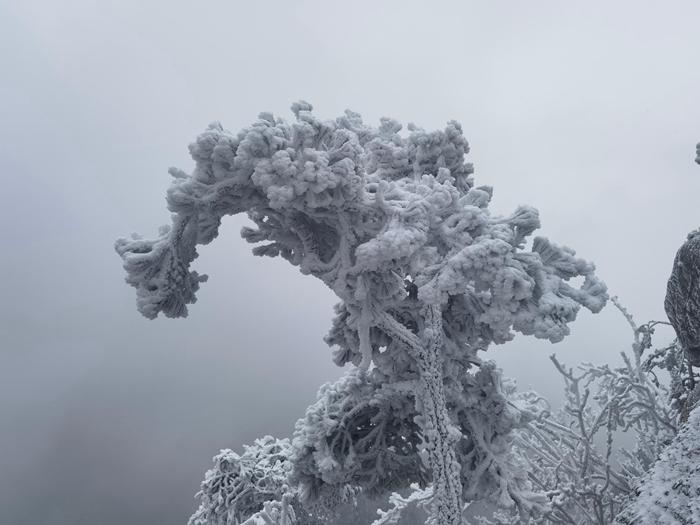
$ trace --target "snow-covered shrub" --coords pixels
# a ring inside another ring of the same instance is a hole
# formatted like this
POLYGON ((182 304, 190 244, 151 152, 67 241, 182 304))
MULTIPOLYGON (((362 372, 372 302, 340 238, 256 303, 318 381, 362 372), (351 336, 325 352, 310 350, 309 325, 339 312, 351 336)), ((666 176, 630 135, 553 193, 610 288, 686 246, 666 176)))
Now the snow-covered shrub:
POLYGON ((214 467, 207 472, 199 493, 200 506, 189 521, 189 525, 238 525, 260 511, 271 511, 269 506, 263 509, 265 502, 288 500, 284 495, 288 492, 288 477, 291 466, 290 459, 292 448, 288 439, 279 440, 268 435, 244 447, 244 453, 239 455, 229 449, 223 450, 214 459, 214 467))
POLYGON ((382 495, 388 491, 403 489, 413 482, 425 485, 430 476, 419 454, 421 438, 420 428, 414 421, 416 414, 414 401, 411 394, 397 385, 386 385, 372 380, 369 374, 354 370, 335 383, 327 384, 321 387, 317 402, 307 409, 305 417, 297 422, 294 438, 294 455, 292 481, 299 486, 301 499, 310 504, 318 502, 327 507, 334 507, 346 501, 361 490, 369 497, 382 495))
MULTIPOLYGON (((652 349, 652 337, 655 325, 668 323, 653 322, 637 326, 629 313, 614 300, 632 328, 634 337, 631 355, 622 351, 623 366, 615 368, 605 365, 582 364, 575 370, 564 366, 554 355, 550 358, 566 383, 563 409, 553 414, 548 402, 533 392, 512 395, 510 402, 523 413, 526 424, 514 432, 515 440, 514 453, 525 464, 534 489, 547 498, 550 509, 544 513, 527 517, 532 523, 581 525, 588 524, 605 525, 614 523, 619 513, 634 497, 640 480, 675 437, 680 427, 688 397, 687 368, 680 346, 675 342, 663 348, 652 349), (632 438, 634 446, 630 449, 615 443, 624 434, 632 438), (663 370, 669 377, 659 377, 663 370)), ((491 523, 519 523, 525 515, 505 514, 491 523)))
MULTIPOLYGON (((210 243, 217 235, 222 216, 245 212, 257 227, 241 231, 256 255, 280 256, 327 285, 341 300, 327 341, 336 347, 334 358, 339 365, 352 363, 370 377, 372 399, 397 391, 405 394, 396 413, 409 416, 405 398, 413 400, 415 415, 401 424, 389 412, 387 432, 406 432, 380 443, 388 447, 406 438, 413 449, 418 422, 421 454, 426 458, 433 487, 433 516, 439 525, 459 524, 464 498, 493 497, 504 505, 528 506, 523 474, 510 471, 514 464, 504 460, 513 426, 494 373, 478 354, 492 343, 506 343, 518 332, 558 342, 564 338, 581 305, 597 313, 607 301, 606 287, 596 278, 593 265, 575 256, 574 251, 537 236, 527 250, 526 241, 539 226, 538 211, 524 205, 506 217, 492 216, 488 208, 493 189, 473 186, 472 166, 463 160, 469 148, 459 124, 451 121, 443 130, 427 132, 410 124, 406 135, 397 121, 383 118, 377 128, 365 125, 358 114, 349 111, 335 120, 319 121, 306 101, 292 105, 296 119, 292 124, 264 112, 253 125, 234 135, 215 123, 189 147, 196 166, 191 174, 171 168, 174 179, 166 200, 174 218, 155 240, 121 239, 115 245, 124 262, 128 283, 137 289, 137 307, 145 317, 184 316, 205 277, 190 269, 198 245, 210 243), (582 286, 574 287, 571 280, 582 276, 582 286)), ((343 484, 334 490, 305 490, 307 504, 313 495, 341 494, 347 487, 389 491, 397 480, 381 471, 384 455, 369 450, 363 436, 391 436, 372 427, 375 407, 358 416, 365 427, 346 436, 342 429, 314 416, 306 419, 307 428, 297 432, 300 442, 315 449, 298 454, 301 471, 325 484, 343 484)), ((405 482, 421 481, 413 458, 408 460, 413 473, 405 482)), ((320 407, 341 402, 320 400, 320 407)))

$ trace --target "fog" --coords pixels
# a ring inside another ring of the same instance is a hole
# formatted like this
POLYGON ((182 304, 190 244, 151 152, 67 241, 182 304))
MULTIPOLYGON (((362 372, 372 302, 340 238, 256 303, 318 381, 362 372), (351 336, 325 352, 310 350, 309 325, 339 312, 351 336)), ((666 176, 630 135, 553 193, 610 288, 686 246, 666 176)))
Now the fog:
MULTIPOLYGON (((246 219, 228 218, 216 242, 203 248, 194 268, 210 275, 187 319, 147 321, 136 312, 134 290, 128 287, 112 242, 135 231, 150 236, 169 219, 164 200, 169 166, 191 169, 186 146, 214 119, 236 132, 265 110, 289 118, 289 104, 301 98, 312 102, 319 117, 334 118, 347 107, 360 112, 368 123, 386 115, 433 130, 452 119, 460 121, 471 144, 476 182, 495 186, 494 210, 504 214, 525 203, 540 209, 543 234, 596 262, 600 275, 640 321, 662 318, 665 286, 675 251, 699 220, 700 169, 693 161, 700 132, 699 4, 695 2, 397 2, 195 2, 76 0, 49 2, 0 0, 0 276, 0 523, 9 525, 184 524, 196 505, 193 496, 212 456, 221 448, 237 448, 263 434, 287 436, 321 384, 341 375, 322 339, 329 325, 334 299, 330 291, 281 260, 255 258, 237 232, 246 219)), ((534 388, 556 400, 561 386, 547 357, 555 351, 564 362, 617 362, 619 351, 629 348, 631 334, 620 314, 610 306, 598 315, 582 312, 568 339, 558 345, 523 337, 488 352, 522 388, 534 388)))

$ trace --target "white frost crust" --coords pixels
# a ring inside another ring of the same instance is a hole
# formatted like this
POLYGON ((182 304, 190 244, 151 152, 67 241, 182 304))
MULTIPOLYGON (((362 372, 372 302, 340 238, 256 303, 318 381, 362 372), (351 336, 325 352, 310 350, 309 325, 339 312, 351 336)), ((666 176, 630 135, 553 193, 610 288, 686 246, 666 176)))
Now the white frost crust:
POLYGON ((688 420, 674 440, 660 455, 659 459, 644 477, 638 489, 638 496, 620 517, 626 519, 625 523, 631 523, 641 525, 686 525, 697 524, 700 520, 700 409, 696 408, 690 414, 688 420))

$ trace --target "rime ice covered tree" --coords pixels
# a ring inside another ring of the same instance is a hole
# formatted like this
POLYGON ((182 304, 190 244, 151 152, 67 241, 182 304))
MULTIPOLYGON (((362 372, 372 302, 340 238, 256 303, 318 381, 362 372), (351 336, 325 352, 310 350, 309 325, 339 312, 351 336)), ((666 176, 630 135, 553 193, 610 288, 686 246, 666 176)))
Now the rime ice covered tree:
POLYGON ((155 239, 118 240, 115 247, 123 259, 128 283, 136 288, 138 309, 145 317, 183 317, 205 277, 190 269, 198 245, 210 243, 217 235, 222 216, 246 212, 256 227, 241 230, 256 256, 280 256, 327 285, 340 299, 327 341, 333 347, 337 365, 354 364, 346 377, 324 389, 296 427, 289 478, 305 508, 321 508, 359 492, 380 494, 415 483, 433 482, 433 520, 440 525, 460 523, 463 501, 488 496, 505 505, 532 505, 526 477, 509 454, 509 435, 519 416, 508 408, 497 369, 478 355, 492 343, 505 343, 518 332, 557 342, 564 338, 581 305, 597 313, 607 301, 606 287, 595 277, 593 265, 576 257, 574 251, 537 236, 527 250, 526 239, 540 226, 536 209, 524 206, 505 218, 490 215, 491 187, 474 187, 471 165, 464 160, 469 148, 459 124, 451 121, 444 130, 428 132, 409 124, 407 134, 396 120, 384 118, 377 128, 365 125, 358 114, 349 111, 335 120, 319 120, 305 101, 291 106, 296 119, 290 123, 264 112, 254 124, 235 134, 214 123, 189 148, 196 165, 191 174, 171 168, 174 181, 167 195, 173 222, 155 239), (571 286, 570 279, 583 276, 581 287, 571 286))

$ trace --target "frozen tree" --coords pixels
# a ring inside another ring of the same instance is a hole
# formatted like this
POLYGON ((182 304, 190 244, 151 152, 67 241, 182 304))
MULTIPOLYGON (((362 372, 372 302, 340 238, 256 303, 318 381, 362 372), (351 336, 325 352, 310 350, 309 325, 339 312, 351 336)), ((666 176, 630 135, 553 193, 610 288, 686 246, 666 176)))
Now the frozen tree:
POLYGON ((189 269, 199 246, 214 240, 223 216, 245 212, 256 226, 241 231, 257 256, 280 256, 329 287, 340 300, 327 342, 335 347, 334 360, 339 365, 351 363, 358 369, 324 392, 295 430, 292 480, 299 482, 302 502, 309 508, 363 491, 388 491, 398 484, 433 482, 432 518, 438 525, 460 524, 463 501, 489 496, 504 505, 531 506, 528 480, 509 455, 510 433, 520 416, 508 409, 497 370, 478 355, 492 343, 507 343, 518 332, 557 342, 564 338, 581 305, 597 313, 607 299, 605 286, 595 277, 593 265, 576 257, 574 251, 537 236, 527 249, 528 237, 540 226, 536 209, 524 206, 504 218, 490 215, 491 187, 474 187, 471 165, 463 160, 469 149, 459 124, 451 121, 444 130, 428 132, 410 124, 406 134, 399 123, 385 117, 377 128, 365 125, 358 114, 349 111, 335 120, 321 121, 312 114, 311 104, 300 102, 291 106, 296 118, 291 124, 264 112, 253 125, 235 134, 214 123, 189 148, 196 165, 191 174, 171 168, 174 181, 167 195, 173 223, 152 240, 118 240, 115 247, 123 259, 128 283, 136 288, 138 309, 147 318, 184 316, 205 276, 189 269), (401 480, 390 471, 394 467, 407 474, 401 480), (570 280, 583 277, 578 288, 570 280))

